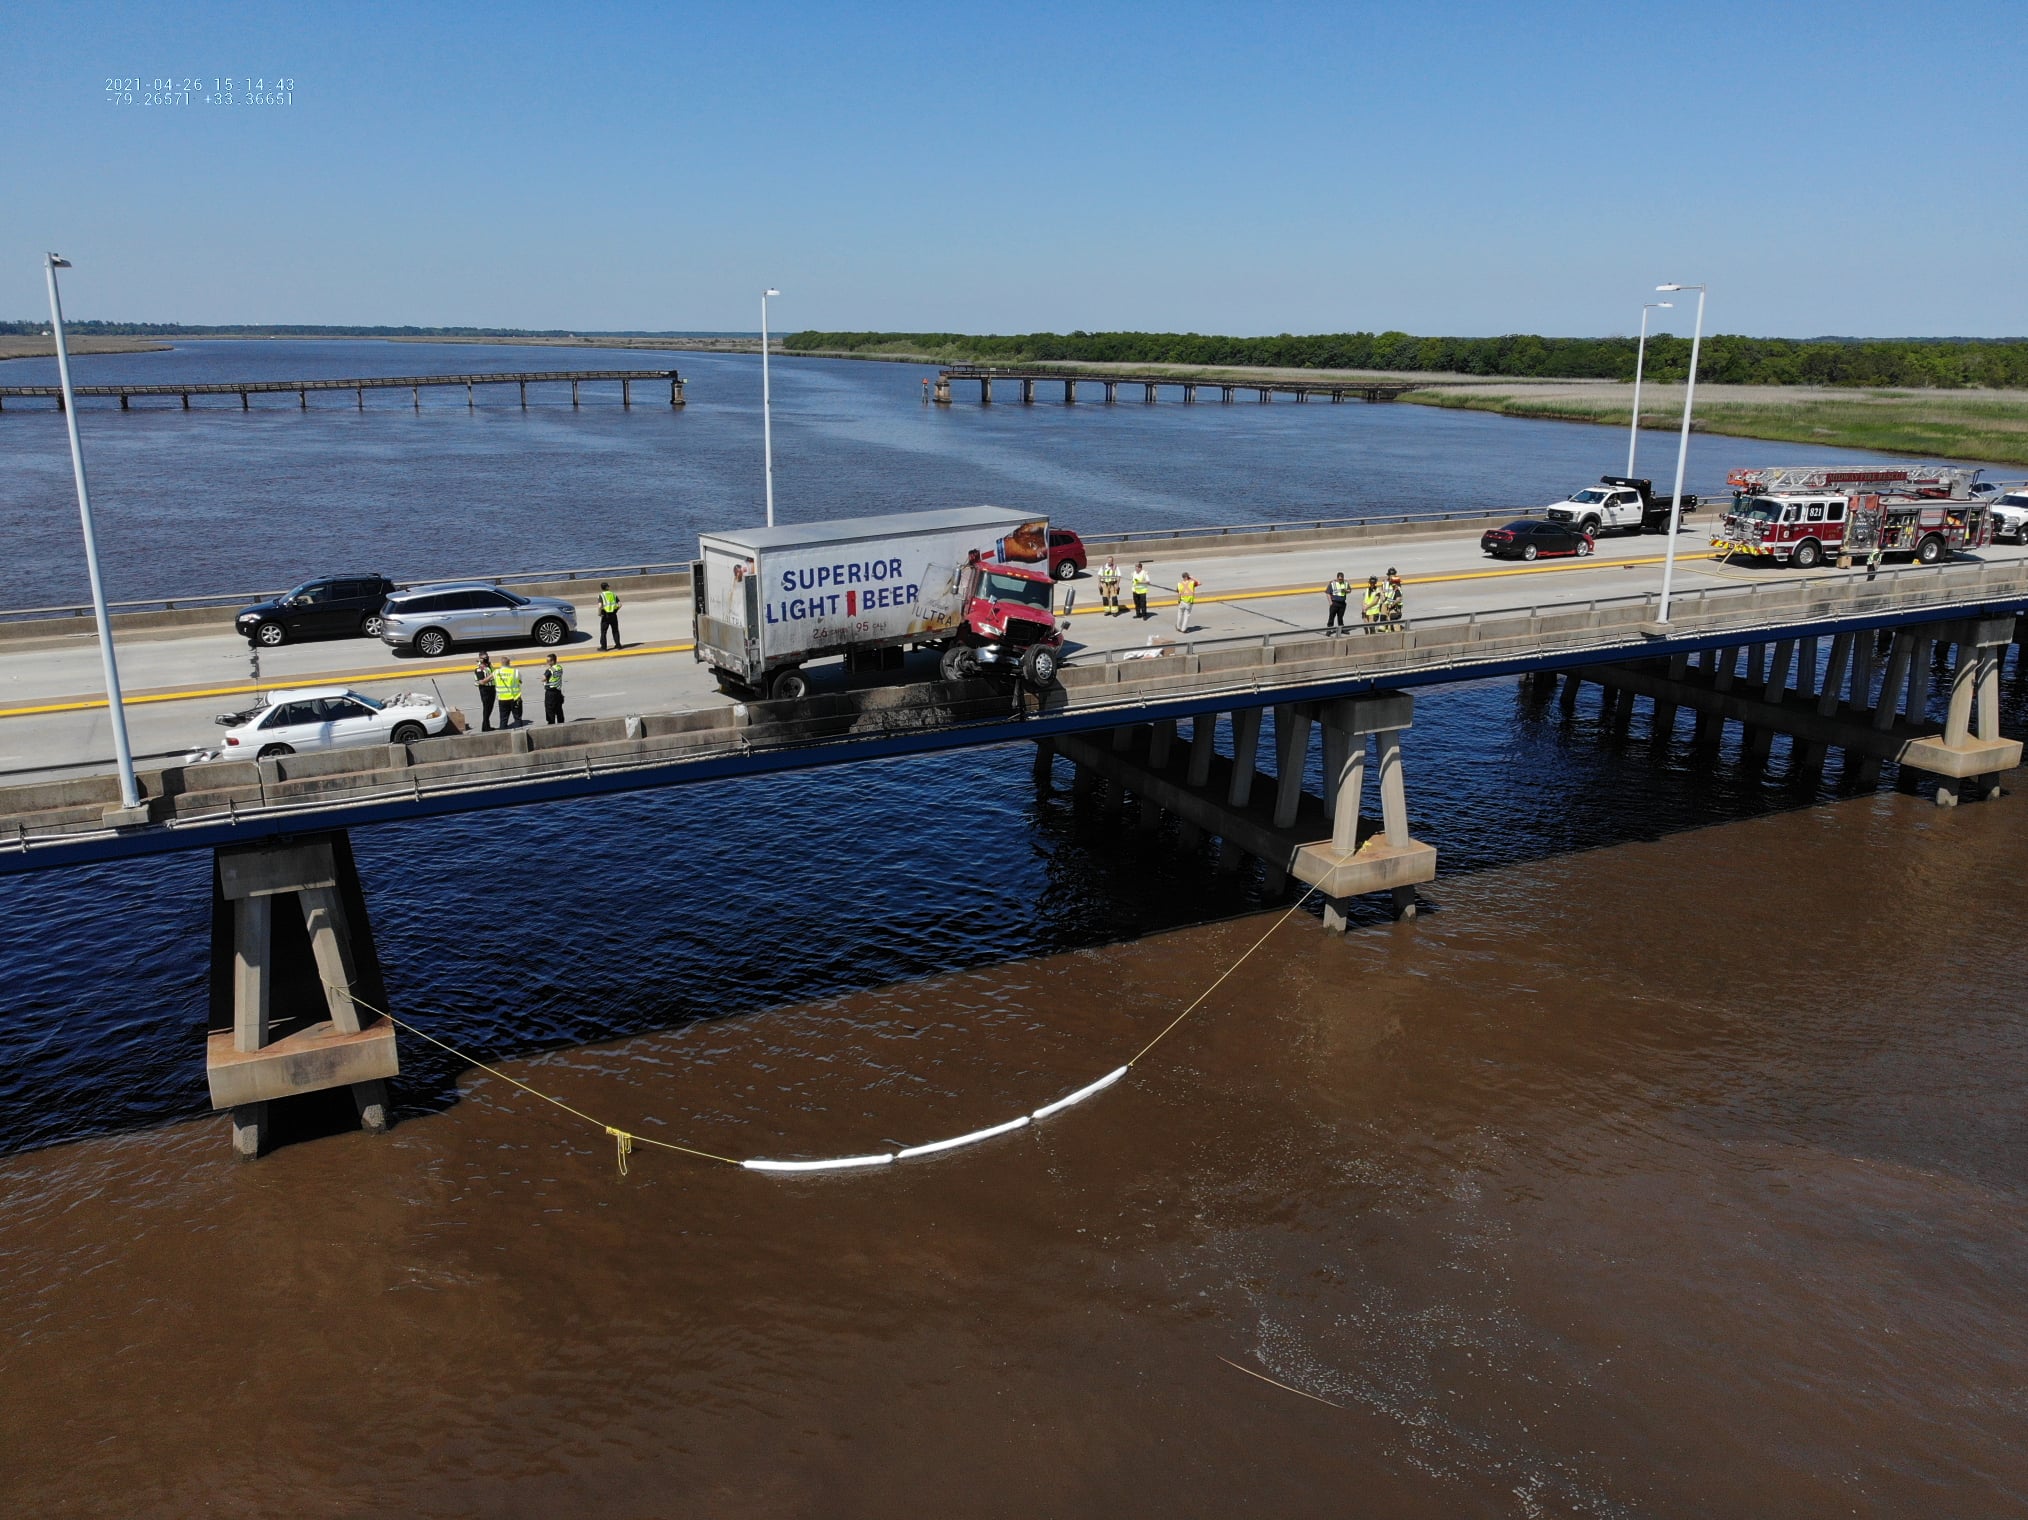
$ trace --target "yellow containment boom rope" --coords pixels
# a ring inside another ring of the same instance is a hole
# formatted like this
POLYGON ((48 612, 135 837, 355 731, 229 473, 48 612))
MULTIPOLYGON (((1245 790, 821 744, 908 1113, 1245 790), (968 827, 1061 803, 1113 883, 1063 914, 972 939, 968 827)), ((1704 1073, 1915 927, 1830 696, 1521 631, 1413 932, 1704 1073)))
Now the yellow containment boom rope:
MULTIPOLYGON (((352 993, 352 1001, 391 1022, 396 1027, 602 1131, 615 1140, 618 1174, 629 1175, 629 1157, 637 1143, 754 1171, 781 1173, 858 1169, 887 1166, 895 1162, 945 1152, 1030 1126, 1090 1097, 1123 1078, 1128 1071, 1211 997, 1288 919, 1305 906, 1316 889, 1311 887, 1217 978, 1125 1064, 1073 1092, 1008 1121, 950 1138, 888 1152, 813 1160, 736 1159, 694 1147, 642 1135, 605 1122, 469 1054, 352 993)), ((328 983, 331 991, 347 991, 328 983)))
POLYGON ((633 1133, 608 1124, 468 1054, 385 1010, 351 993, 354 1002, 389 1020, 397 1027, 421 1038, 463 1061, 530 1094, 615 1138, 619 1173, 623 1176, 628 1172, 627 1158, 636 1142, 725 1164, 740 1165, 736 1160, 696 1148, 633 1133))

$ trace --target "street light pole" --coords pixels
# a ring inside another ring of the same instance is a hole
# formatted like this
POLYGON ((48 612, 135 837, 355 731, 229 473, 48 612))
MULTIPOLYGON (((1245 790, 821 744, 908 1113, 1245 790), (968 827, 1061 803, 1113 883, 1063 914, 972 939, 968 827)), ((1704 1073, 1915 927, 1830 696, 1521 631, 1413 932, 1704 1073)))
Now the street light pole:
POLYGON ((761 325, 763 372, 763 402, 766 508, 766 526, 774 527, 774 504, 771 435, 771 399, 769 373, 767 299, 772 296, 780 296, 780 291, 771 287, 764 290, 761 299, 761 325))
POLYGON ((1658 623, 1668 624, 1677 535, 1680 529, 1681 505, 1696 379, 1701 345, 1701 331, 1707 287, 1702 284, 1671 283, 1657 286, 1658 292, 1678 292, 1695 288, 1698 296, 1693 342, 1679 442, 1679 450, 1671 508, 1669 533, 1659 608, 1658 623))
POLYGON ((77 408, 71 382, 56 270, 71 267, 68 260, 49 252, 44 260, 52 320, 52 329, 82 529, 87 567, 124 808, 134 809, 140 806, 108 613, 96 547, 95 533, 77 419, 77 408))
POLYGON ((1633 400, 1630 427, 1629 453, 1626 471, 1626 478, 1632 478, 1635 467, 1636 449, 1640 415, 1640 399, 1648 321, 1648 312, 1652 309, 1674 307, 1672 302, 1644 303, 1635 377, 1633 387, 1633 400))

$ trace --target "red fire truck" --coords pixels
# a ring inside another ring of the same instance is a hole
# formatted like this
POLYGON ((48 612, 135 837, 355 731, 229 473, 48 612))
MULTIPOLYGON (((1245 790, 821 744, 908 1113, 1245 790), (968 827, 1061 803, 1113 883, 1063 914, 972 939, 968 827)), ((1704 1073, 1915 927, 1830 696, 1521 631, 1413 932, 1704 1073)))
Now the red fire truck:
POLYGON ((1733 471, 1729 479, 1735 490, 1734 508, 1722 517, 1710 543, 1724 557, 1765 557, 1806 570, 1841 555, 1864 556, 1878 544, 1883 554, 1910 555, 1923 564, 1934 564, 1958 550, 1982 547, 1992 542, 1993 526, 1988 507, 1966 494, 1980 472, 1967 467, 1927 466, 1789 467, 1733 471))

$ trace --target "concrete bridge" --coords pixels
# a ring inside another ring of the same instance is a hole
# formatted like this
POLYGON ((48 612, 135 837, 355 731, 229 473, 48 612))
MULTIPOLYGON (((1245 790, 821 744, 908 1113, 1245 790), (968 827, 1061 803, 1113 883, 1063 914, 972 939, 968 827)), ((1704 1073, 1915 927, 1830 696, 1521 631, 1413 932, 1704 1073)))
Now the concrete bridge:
MULTIPOLYGON (((579 406, 581 383, 619 381, 623 406, 629 406, 634 385, 667 382, 671 407, 684 406, 684 381, 677 370, 622 369, 485 373, 480 374, 281 381, 243 381, 194 383, 86 385, 73 386, 75 396, 117 398, 124 412, 134 398, 178 396, 185 411, 189 411, 192 396, 237 395, 244 411, 250 410, 250 397, 263 394, 297 394, 301 410, 307 410, 311 393, 352 391, 358 410, 364 410, 366 391, 410 389, 413 407, 419 410, 421 388, 465 387, 469 406, 475 406, 476 387, 516 384, 522 408, 527 408, 529 384, 570 384, 572 406, 579 406)), ((50 398, 59 412, 64 406, 61 388, 54 385, 0 386, 0 412, 8 399, 50 398)))
POLYGON ((978 382, 980 403, 993 403, 995 381, 1017 386, 1022 404, 1034 404, 1037 384, 1061 385, 1065 404, 1077 403, 1079 384, 1100 389, 1106 403, 1116 403, 1120 386, 1141 387, 1143 403, 1154 404, 1163 388, 1180 392, 1182 402, 1196 404, 1199 391, 1218 391, 1221 403, 1232 403, 1244 392, 1262 404, 1279 395, 1290 396, 1302 404, 1320 398, 1337 404, 1353 398, 1370 403, 1392 401, 1407 392, 1449 382, 1350 380, 1190 379, 1159 373, 1074 373, 1047 367, 1002 367, 959 365, 940 370, 930 398, 939 406, 953 403, 953 381, 978 382))
MULTIPOLYGON (((1561 596, 1515 604, 1511 579, 1492 581, 1486 607, 1421 615, 1405 626, 1333 637, 1287 620, 1259 632, 1086 643, 1045 693, 1021 693, 987 682, 848 685, 790 703, 707 701, 544 727, 258 761, 169 766, 144 773, 142 808, 122 811, 115 778, 103 772, 0 790, 0 872, 17 873, 199 848, 213 851, 213 1003, 208 1063, 215 1106, 233 1113, 236 1148, 257 1154, 271 1101, 325 1088, 350 1086, 365 1124, 385 1122, 384 1082, 397 1068, 392 1028, 370 1011, 385 1005, 348 831, 375 823, 1029 740, 1044 785, 1067 762, 1074 787, 1131 796, 1143 828, 1172 814, 1186 831, 1219 836, 1226 869, 1256 859, 1272 888, 1293 878, 1323 894, 1327 925, 1343 928, 1352 898, 1379 892, 1404 916, 1437 872, 1437 851, 1408 828, 1415 701, 1448 684, 1502 675, 1560 687, 1566 705, 1594 686, 1614 728, 1649 701, 1657 735, 1672 736, 1687 708, 1693 744, 1714 752, 1727 722, 1742 725, 1748 762, 1761 763, 1784 735, 1789 767, 1807 775, 1837 752, 1855 782, 1875 785, 1885 764, 1934 786, 1938 804, 1994 795, 2023 748, 1998 732, 1998 679, 2028 606, 2028 554, 1887 572, 1715 577, 1680 596, 1665 627, 1646 588, 1616 593, 1559 573, 1561 596), (1926 720, 1939 665, 1950 693, 1943 723, 1926 720), (1322 747, 1322 789, 1304 789, 1314 748, 1322 747)), ((1239 577, 1237 559, 1202 561, 1208 576, 1239 577)), ((1604 574, 1652 565, 1652 557, 1629 555, 1604 574)), ((1547 590, 1540 571, 1519 583, 1547 590)))

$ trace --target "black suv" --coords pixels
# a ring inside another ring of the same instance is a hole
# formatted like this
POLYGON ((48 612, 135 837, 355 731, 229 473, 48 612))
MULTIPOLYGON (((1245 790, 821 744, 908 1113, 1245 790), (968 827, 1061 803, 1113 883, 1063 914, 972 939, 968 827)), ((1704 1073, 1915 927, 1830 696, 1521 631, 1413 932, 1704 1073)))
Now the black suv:
POLYGON ((386 597, 401 588, 383 576, 329 577, 310 581, 277 598, 242 609, 236 616, 236 629, 257 647, 274 647, 296 639, 351 636, 378 637, 381 631, 381 609, 386 597))

